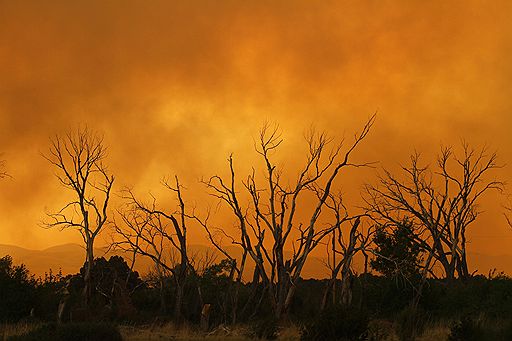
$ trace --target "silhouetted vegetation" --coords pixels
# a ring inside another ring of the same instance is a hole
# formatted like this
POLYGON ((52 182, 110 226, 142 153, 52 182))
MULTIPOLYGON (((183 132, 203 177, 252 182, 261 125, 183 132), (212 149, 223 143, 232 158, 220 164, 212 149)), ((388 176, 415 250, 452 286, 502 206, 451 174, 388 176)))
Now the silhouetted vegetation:
POLYGON ((389 232, 385 229, 378 229, 373 239, 376 257, 370 262, 372 268, 385 276, 390 278, 411 280, 420 276, 420 272, 422 260, 421 249, 419 245, 413 241, 414 236, 411 227, 411 223, 406 220, 394 228, 389 230, 389 232))
POLYGON ((449 326, 449 340, 506 340, 512 338, 512 279, 503 274, 475 275, 469 272, 466 248, 466 231, 479 216, 478 201, 489 190, 503 191, 504 182, 485 178, 498 167, 495 154, 464 145, 459 157, 449 148, 442 149, 435 168, 420 165, 420 154, 413 154, 410 166, 403 167, 398 175, 385 170, 377 185, 366 185, 365 207, 357 213, 351 212, 341 191, 336 191, 334 185, 345 169, 371 165, 351 161, 353 154, 369 133, 374 121, 373 115, 348 145, 336 144, 324 134, 311 131, 306 135, 306 157, 297 177, 288 179, 272 158, 283 141, 277 127, 266 125, 261 129, 256 149, 264 164, 263 176, 257 175, 255 169, 241 182, 237 176, 232 155, 228 160, 228 177, 215 175, 203 182, 210 194, 220 202, 230 215, 235 228, 229 231, 213 225, 208 208, 203 214, 186 200, 185 189, 176 177, 161 181, 176 201, 176 207, 165 207, 153 196, 146 201, 130 187, 121 192, 122 205, 112 215, 108 208, 114 179, 102 162, 107 154, 101 137, 85 129, 54 139, 47 158, 57 170, 60 183, 72 192, 76 199, 55 213, 49 213, 47 227, 75 228, 83 235, 86 254, 84 266, 75 275, 50 272, 36 279, 23 264, 17 266, 9 255, 0 259, 0 321, 33 323, 34 328, 11 340, 121 340, 119 325, 154 326, 171 323, 179 328, 192 327, 204 335, 240 325, 245 325, 244 336, 262 339, 277 339, 287 325, 298 326, 301 340, 413 340, 435 325, 449 326), (326 266, 330 271, 330 278, 303 280, 303 269, 312 252, 322 245, 327 246, 326 266), (105 228, 112 228, 111 249, 129 257, 129 262, 119 256, 94 258, 94 240, 105 228), (190 253, 187 231, 192 225, 204 232, 212 246, 203 256, 190 253), (133 269, 140 256, 152 261, 152 269, 142 277, 133 269), (362 273, 357 273, 353 265, 357 256, 365 260, 362 273), (221 241, 226 238, 237 250, 237 255, 221 241))
POLYGON ((108 206, 114 181, 114 176, 110 174, 107 167, 104 163, 106 156, 106 148, 103 143, 103 136, 86 128, 70 132, 63 136, 56 135, 51 141, 51 146, 47 155, 43 155, 57 171, 56 176, 63 188, 73 193, 73 199, 62 206, 62 208, 52 213, 47 213, 48 221, 44 223, 47 228, 57 228, 61 230, 71 228, 80 232, 85 245, 87 261, 84 265, 83 279, 84 283, 83 292, 83 306, 87 309, 92 293, 92 286, 91 271, 94 260, 94 242, 106 224, 109 211, 108 206))
POLYGON ((31 308, 34 307, 34 303, 37 299, 37 281, 30 275, 28 270, 23 264, 19 265, 14 265, 11 256, 6 256, 0 259, 0 319, 4 321, 15 321, 27 316, 29 316, 31 308))
POLYGON ((358 308, 352 307, 348 307, 341 305, 337 305, 328 308, 313 318, 311 322, 306 323, 302 329, 301 334, 301 340, 306 341, 335 340, 344 340, 351 341, 366 340, 368 336, 369 320, 368 314, 364 311, 358 308))
MULTIPOLYGON (((353 288, 355 298, 349 307, 339 302, 321 310, 320 305, 326 280, 300 280, 297 285, 297 297, 288 314, 289 321, 301 326, 301 340, 375 340, 380 335, 388 335, 390 331, 382 328, 387 325, 400 340, 410 340, 412 335, 418 336, 429 326, 446 321, 451 321, 450 340, 472 340, 467 334, 477 340, 507 340, 512 331, 512 279, 503 275, 493 276, 476 276, 463 280, 428 279, 417 309, 413 313, 410 309, 410 302, 415 293, 413 288, 404 281, 398 281, 392 276, 380 276, 364 274, 355 277, 353 288)), ((0 259, 0 294, 2 299, 1 318, 2 322, 33 321, 41 324, 24 338, 12 338, 12 340, 43 340, 47 339, 66 340, 75 332, 81 335, 98 335, 95 340, 101 339, 100 335, 115 335, 115 330, 109 323, 143 324, 170 321, 174 319, 172 312, 161 312, 160 307, 160 292, 150 278, 142 280, 137 273, 130 270, 126 262, 119 256, 96 259, 92 269, 94 288, 89 312, 82 311, 81 296, 84 283, 80 274, 64 276, 48 274, 43 278, 33 278, 24 265, 14 265, 8 256, 0 259), (67 315, 62 326, 56 325, 58 307, 63 301, 66 296, 68 301, 67 315)), ((201 311, 205 303, 211 305, 208 331, 230 323, 230 304, 226 304, 226 287, 235 284, 229 277, 229 262, 223 261, 212 265, 200 274, 190 276, 185 287, 183 316, 189 325, 199 325, 201 321, 201 311), (198 297, 198 288, 203 294, 198 297)), ((270 298, 265 298, 257 314, 240 314, 239 321, 250 326, 246 335, 259 338, 272 339, 279 335, 281 321, 277 320, 268 308, 270 298)), ((174 281, 170 278, 165 278, 166 291, 164 297, 167 305, 172 306, 174 298, 174 281)), ((250 297, 251 283, 240 286, 240 311, 243 312, 243 303, 250 297)), ((341 286, 339 279, 335 285, 341 286)))

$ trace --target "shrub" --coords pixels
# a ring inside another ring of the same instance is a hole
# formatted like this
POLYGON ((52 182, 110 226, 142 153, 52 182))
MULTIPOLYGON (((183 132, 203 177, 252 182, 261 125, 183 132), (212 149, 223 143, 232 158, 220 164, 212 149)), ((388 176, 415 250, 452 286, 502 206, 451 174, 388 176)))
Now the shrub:
POLYGON ((448 338, 449 341, 466 341, 479 340, 480 329, 475 320, 467 316, 452 324, 448 338))
POLYGON ((27 268, 23 264, 19 265, 15 265, 11 256, 0 257, 0 321, 18 321, 22 318, 28 316, 32 307, 34 307, 36 281, 30 274, 27 268))
POLYGON ((301 331, 301 340, 306 341, 329 340, 341 340, 345 341, 367 340, 369 320, 367 313, 359 309, 340 306, 335 306, 327 309, 318 315, 318 317, 310 323, 304 325, 301 331))
POLYGON ((273 340, 277 338, 279 329, 277 320, 272 314, 268 318, 256 321, 251 325, 247 336, 251 338, 255 338, 269 340, 273 340))
POLYGON ((367 341, 378 341, 387 340, 393 335, 394 331, 393 323, 389 321, 383 320, 371 320, 369 324, 368 330, 368 334, 367 341))
POLYGON ((53 323, 43 325, 40 327, 35 329, 24 335, 14 336, 7 339, 10 341, 88 341, 122 341, 122 337, 117 326, 111 324, 101 323, 73 323, 58 325, 53 323))
POLYGON ((507 341, 512 339, 512 324, 510 320, 506 319, 501 319, 487 318, 480 316, 477 320, 469 315, 464 316, 464 317, 452 324, 448 340, 451 341, 471 341, 475 340, 482 341, 507 341))
POLYGON ((405 341, 409 341, 414 340, 416 336, 418 336, 422 334, 425 328, 428 318, 427 314, 422 310, 418 308, 414 309, 407 307, 401 311, 398 315, 396 320, 397 324, 397 332, 399 339, 405 341))

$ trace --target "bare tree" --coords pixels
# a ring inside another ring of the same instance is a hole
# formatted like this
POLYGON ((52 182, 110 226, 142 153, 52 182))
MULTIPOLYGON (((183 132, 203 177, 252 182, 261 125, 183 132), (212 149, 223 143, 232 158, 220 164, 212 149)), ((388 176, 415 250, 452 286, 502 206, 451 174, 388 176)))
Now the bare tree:
POLYGON ((271 155, 277 150, 283 141, 277 129, 266 125, 261 129, 256 150, 263 160, 266 180, 260 185, 255 169, 242 184, 250 198, 249 203, 243 207, 240 200, 232 157, 228 159, 230 176, 227 181, 216 175, 210 178, 206 183, 212 194, 217 197, 230 208, 238 223, 239 237, 231 239, 243 248, 256 266, 253 282, 261 280, 270 299, 276 318, 281 318, 289 308, 305 263, 311 251, 335 228, 335 224, 322 224, 322 218, 329 219, 324 209, 335 182, 343 168, 369 165, 362 163, 353 163, 351 159, 352 153, 368 134, 376 116, 372 116, 359 134, 355 135, 353 140, 343 152, 343 142, 333 146, 333 140, 322 133, 310 132, 306 135, 308 150, 305 162, 296 179, 290 186, 282 173, 273 162, 271 155), (298 199, 308 195, 314 202, 312 207, 306 204, 302 206, 298 199), (299 222, 298 210, 302 216, 308 214, 310 218, 299 222), (285 253, 291 249, 291 257, 285 253), (264 239, 270 234, 271 240, 264 239))
POLYGON ((130 252, 150 258, 154 263, 160 281, 161 303, 161 309, 165 311, 165 303, 163 295, 164 285, 163 281, 167 273, 171 273, 176 286, 175 297, 174 315, 177 322, 181 322, 185 281, 192 267, 187 248, 187 221, 194 216, 186 212, 185 205, 182 195, 178 177, 175 177, 175 184, 171 185, 169 181, 162 181, 165 187, 175 193, 178 204, 177 210, 171 211, 166 211, 157 207, 156 198, 152 197, 152 203, 146 203, 138 199, 130 189, 125 189, 122 196, 127 202, 127 209, 118 212, 123 224, 118 223, 114 220, 114 227, 117 239, 114 243, 114 248, 130 252))
POLYGON ((106 156, 106 149, 103 143, 103 137, 85 128, 68 133, 64 136, 56 136, 52 138, 49 153, 43 156, 56 168, 56 176, 63 187, 74 193, 74 199, 64 205, 61 209, 54 213, 47 213, 48 220, 43 223, 46 228, 76 229, 82 236, 85 245, 86 257, 84 280, 85 284, 84 291, 84 304, 88 306, 92 288, 91 277, 91 271, 94 259, 94 242, 106 224, 108 216, 108 207, 111 191, 114 181, 114 176, 110 175, 107 168, 103 162, 106 156))
MULTIPOLYGON (((341 195, 338 200, 334 195, 331 203, 327 203, 326 206, 333 210, 336 216, 335 227, 330 235, 327 244, 327 259, 326 264, 331 272, 331 277, 326 286, 321 305, 322 311, 327 305, 329 296, 331 296, 333 304, 337 303, 336 292, 337 277, 341 275, 341 290, 339 300, 343 305, 348 306, 352 304, 353 262, 358 253, 365 251, 369 246, 374 230, 371 225, 365 229, 361 223, 362 215, 349 217, 341 201, 341 195), (342 227, 345 221, 350 222, 348 229, 342 227), (340 213, 345 211, 345 216, 340 213)), ((367 264, 365 261, 365 274, 367 271, 367 264)))
POLYGON ((502 191, 504 183, 494 179, 488 179, 488 174, 500 167, 496 161, 496 153, 488 153, 485 147, 478 150, 470 147, 467 143, 462 143, 462 156, 458 156, 449 148, 442 148, 435 167, 421 166, 419 153, 412 154, 410 165, 401 167, 402 178, 384 170, 384 175, 380 176, 378 185, 367 185, 366 190, 366 202, 369 212, 377 222, 384 226, 388 225, 399 226, 404 219, 408 219, 414 231, 414 240, 427 255, 427 260, 431 259, 436 263, 441 264, 445 276, 450 279, 457 277, 465 278, 471 275, 468 269, 466 247, 466 233, 468 228, 477 218, 481 212, 478 208, 479 199, 490 190, 502 191))
MULTIPOLYGON (((239 292, 242 285, 243 276, 246 265, 247 257, 247 249, 243 247, 244 243, 242 239, 238 241, 234 239, 221 228, 214 227, 209 224, 210 211, 204 220, 202 220, 196 216, 190 217, 198 222, 199 225, 203 227, 207 234, 208 239, 217 251, 223 256, 224 256, 230 266, 229 277, 230 286, 225 294, 231 304, 231 324, 236 324, 238 316, 239 292), (240 262, 228 252, 222 242, 223 237, 227 237, 232 245, 236 245, 242 248, 242 254, 240 262)), ((254 297, 254 296, 248 299, 244 308, 244 312, 248 308, 254 297)), ((226 306, 228 302, 226 300, 224 309, 225 313, 228 310, 226 306)))

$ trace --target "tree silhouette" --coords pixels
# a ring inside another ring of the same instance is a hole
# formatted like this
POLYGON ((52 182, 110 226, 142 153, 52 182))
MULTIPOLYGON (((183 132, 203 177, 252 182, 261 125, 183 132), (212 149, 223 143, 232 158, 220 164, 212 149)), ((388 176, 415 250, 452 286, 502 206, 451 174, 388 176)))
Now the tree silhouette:
POLYGON ((125 209, 118 212, 122 222, 114 221, 115 236, 112 247, 147 257, 153 261, 158 274, 160 283, 161 305, 162 312, 166 311, 163 293, 163 281, 166 274, 172 274, 176 287, 174 313, 177 322, 181 322, 185 282, 192 267, 187 248, 187 222, 194 217, 187 213, 185 203, 182 196, 181 187, 177 175, 173 186, 169 181, 163 181, 163 185, 175 194, 178 202, 178 209, 174 211, 159 208, 154 197, 152 203, 146 203, 137 198, 131 189, 125 189, 122 196, 126 201, 125 209))
POLYGON ((12 257, 8 255, 0 258, 0 303, 0 321, 11 320, 15 320, 28 315, 34 301, 36 280, 30 275, 28 270, 24 264, 14 266, 12 257))
MULTIPOLYGON (((336 229, 333 230, 327 244, 327 259, 326 264, 331 272, 331 276, 324 291, 323 297, 321 305, 321 311, 326 308, 329 295, 331 295, 333 304, 337 304, 336 291, 336 284, 338 276, 341 274, 341 291, 339 297, 339 302, 345 306, 350 306, 352 302, 353 260, 359 252, 364 252, 371 242, 371 238, 374 232, 373 227, 363 228, 361 221, 362 216, 354 216, 347 229, 344 229, 342 224, 345 220, 340 215, 342 203, 341 200, 341 195, 331 197, 332 202, 326 204, 327 207, 333 211, 336 217, 336 229)), ((365 273, 367 267, 365 263, 365 273)))
POLYGON ((372 268, 385 276, 392 278, 397 278, 402 277, 406 279, 411 279, 420 275, 420 270, 422 266, 422 258, 420 246, 414 241, 415 237, 412 225, 409 221, 405 220, 397 226, 385 228, 383 227, 378 228, 373 240, 375 247, 374 253, 376 256, 370 263, 372 268))
MULTIPOLYGON (((131 296, 137 289, 142 287, 143 283, 139 276, 138 272, 132 270, 121 256, 112 256, 107 260, 103 257, 94 259, 94 264, 92 268, 92 280, 97 298, 101 298, 102 303, 99 307, 107 307, 116 317, 125 316, 129 316, 134 313, 134 308, 131 300, 131 296)), ((79 272, 84 273, 86 269, 82 267, 79 272)))
POLYGON ((103 162, 106 157, 106 149, 103 143, 103 137, 86 128, 70 132, 63 136, 56 136, 52 138, 49 153, 43 156, 57 169, 56 176, 63 187, 73 193, 73 199, 56 212, 47 214, 49 220, 43 223, 46 228, 75 229, 81 234, 85 245, 86 255, 86 260, 84 276, 85 285, 83 294, 85 307, 88 306, 92 288, 91 273, 94 257, 94 243, 96 238, 105 226, 108 216, 108 207, 111 191, 114 181, 114 176, 110 175, 106 166, 103 162))
MULTIPOLYGON (((287 311, 292 301, 305 263, 312 250, 316 248, 327 235, 337 228, 339 222, 326 214, 326 203, 329 199, 334 185, 342 170, 349 167, 361 167, 369 164, 352 162, 352 154, 368 134, 376 116, 372 116, 360 132, 354 136, 354 140, 343 149, 343 143, 333 146, 333 140, 324 134, 311 131, 306 135, 307 152, 304 164, 295 180, 286 179, 271 157, 283 142, 277 127, 273 128, 266 124, 260 131, 255 152, 262 158, 264 166, 264 180, 260 182, 254 168, 252 172, 242 184, 250 198, 250 202, 245 208, 241 200, 232 157, 228 158, 230 177, 226 179, 216 175, 205 181, 212 194, 229 208, 237 221, 240 234, 235 237, 229 236, 222 230, 223 235, 229 237, 233 243, 242 247, 256 265, 252 283, 261 282, 264 288, 261 298, 268 293, 275 318, 280 319, 287 311), (304 197, 313 200, 313 209, 307 213, 308 208, 302 205, 304 197), (308 213, 308 218, 302 221, 296 216, 308 213), (286 249, 293 249, 291 257, 286 255, 286 249), (320 222, 324 219, 334 221, 326 224, 320 222)), ((350 219, 342 213, 343 221, 350 219)))
POLYGON ((488 153, 485 147, 478 150, 463 142, 461 155, 456 155, 451 148, 442 148, 435 167, 421 165, 419 153, 412 154, 410 166, 401 166, 402 174, 398 176, 386 170, 379 180, 379 185, 367 185, 365 198, 370 214, 383 225, 399 226, 406 217, 410 223, 415 243, 427 254, 426 265, 428 269, 436 262, 441 265, 447 278, 452 279, 458 276, 464 278, 469 277, 466 248, 466 231, 477 218, 480 213, 478 207, 479 199, 490 190, 503 191, 504 182, 488 178, 488 174, 501 166, 496 163, 497 153, 488 153))

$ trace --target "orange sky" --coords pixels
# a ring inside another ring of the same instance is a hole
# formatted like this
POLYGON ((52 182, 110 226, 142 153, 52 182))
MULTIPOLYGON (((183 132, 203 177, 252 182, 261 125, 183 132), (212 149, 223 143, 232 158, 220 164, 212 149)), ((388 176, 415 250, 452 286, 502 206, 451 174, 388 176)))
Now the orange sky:
MULTIPOLYGON (((430 157, 442 144, 457 144, 462 137, 475 145, 486 143, 498 151, 502 163, 512 163, 512 142, 509 136, 512 125, 512 30, 510 1, 206 1, 31 1, 0 1, 0 151, 13 178, 0 181, 0 243, 38 249, 66 242, 80 242, 79 233, 50 231, 37 227, 46 209, 55 209, 66 200, 49 164, 39 154, 48 150, 50 136, 81 124, 103 131, 109 150, 109 163, 116 178, 116 190, 127 184, 141 193, 158 192, 162 176, 178 174, 188 189, 188 200, 202 203, 197 179, 224 171, 226 158, 232 151, 241 169, 252 162, 253 137, 264 120, 279 122, 284 132, 283 165, 301 146, 302 133, 311 123, 335 136, 351 135, 373 112, 378 111, 376 126, 357 154, 358 160, 378 160, 383 167, 394 167, 416 149, 430 157)), ((512 232, 506 228, 498 195, 489 195, 483 203, 484 214, 472 229, 470 250, 492 255, 511 254, 512 232)), ((364 181, 374 181, 374 171, 350 172, 342 181, 356 203, 358 190, 364 181)), ((194 242, 207 243, 199 232, 190 232, 194 242)), ((499 175, 510 182, 508 168, 499 175)))

